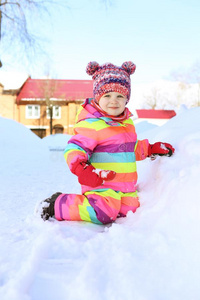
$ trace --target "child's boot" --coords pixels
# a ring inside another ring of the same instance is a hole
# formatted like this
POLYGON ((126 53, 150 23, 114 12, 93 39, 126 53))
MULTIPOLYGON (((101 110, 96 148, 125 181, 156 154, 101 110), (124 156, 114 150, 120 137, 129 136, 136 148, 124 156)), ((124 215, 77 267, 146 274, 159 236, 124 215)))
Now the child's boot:
POLYGON ((54 205, 56 200, 61 193, 59 192, 58 192, 54 194, 50 197, 42 201, 42 206, 41 217, 43 220, 47 220, 51 217, 53 217, 55 213, 54 212, 54 205))

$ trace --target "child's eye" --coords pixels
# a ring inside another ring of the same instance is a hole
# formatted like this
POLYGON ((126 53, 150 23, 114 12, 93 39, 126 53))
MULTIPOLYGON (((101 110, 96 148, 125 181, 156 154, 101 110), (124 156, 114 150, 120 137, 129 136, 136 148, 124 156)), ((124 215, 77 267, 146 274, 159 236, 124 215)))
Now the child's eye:
POLYGON ((105 94, 104 97, 110 97, 110 95, 109 94, 105 94))
POLYGON ((124 98, 124 96, 123 95, 119 95, 116 97, 120 98, 124 98))

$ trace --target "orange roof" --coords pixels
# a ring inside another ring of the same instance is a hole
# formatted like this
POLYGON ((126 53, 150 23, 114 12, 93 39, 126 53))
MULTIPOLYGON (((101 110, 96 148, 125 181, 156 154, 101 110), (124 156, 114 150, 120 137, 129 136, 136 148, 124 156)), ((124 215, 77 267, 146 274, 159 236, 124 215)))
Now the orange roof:
POLYGON ((34 79, 28 78, 23 85, 20 90, 17 96, 17 104, 20 100, 27 99, 44 99, 48 95, 49 98, 52 98, 68 100, 76 100, 88 98, 93 96, 93 80, 68 80, 46 79, 34 79))

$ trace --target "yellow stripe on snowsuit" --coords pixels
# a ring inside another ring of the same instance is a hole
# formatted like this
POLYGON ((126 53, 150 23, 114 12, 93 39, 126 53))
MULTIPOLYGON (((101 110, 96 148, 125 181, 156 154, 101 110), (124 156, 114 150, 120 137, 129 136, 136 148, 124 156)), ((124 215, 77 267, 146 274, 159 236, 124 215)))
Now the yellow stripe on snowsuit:
POLYGON ((104 163, 100 162, 102 163, 92 163, 92 164, 96 169, 111 170, 116 172, 117 173, 131 173, 136 172, 136 163, 104 163))
POLYGON ((89 213, 87 209, 88 205, 89 207, 90 205, 87 198, 85 196, 85 198, 82 204, 80 205, 78 205, 79 212, 81 219, 87 221, 91 222, 90 214, 89 213))

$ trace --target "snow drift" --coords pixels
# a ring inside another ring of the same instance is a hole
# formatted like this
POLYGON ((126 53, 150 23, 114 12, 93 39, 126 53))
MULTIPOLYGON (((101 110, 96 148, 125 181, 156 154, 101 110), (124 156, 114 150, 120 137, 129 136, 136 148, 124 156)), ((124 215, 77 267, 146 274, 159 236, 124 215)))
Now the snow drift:
POLYGON ((39 139, 27 129, 21 125, 8 119, 0 118, 0 172, 1 180, 0 197, 1 201, 0 236, 0 299, 5 300, 40 300, 47 299, 74 300, 87 299, 100 300, 104 299, 115 300, 153 300, 157 299, 168 300, 200 300, 199 282, 200 278, 200 191, 199 179, 200 161, 200 124, 199 120, 200 108, 181 110, 178 115, 162 126, 139 132, 139 138, 149 138, 150 142, 162 141, 171 143, 177 149, 172 157, 158 157, 154 162, 148 159, 138 163, 138 170, 139 176, 138 187, 141 205, 135 214, 130 212, 127 217, 119 219, 110 226, 102 226, 84 222, 59 222, 53 219, 48 222, 43 222, 34 212, 37 202, 47 197, 56 191, 81 193, 75 176, 70 173, 60 151, 55 156, 48 148, 46 141, 39 139))

